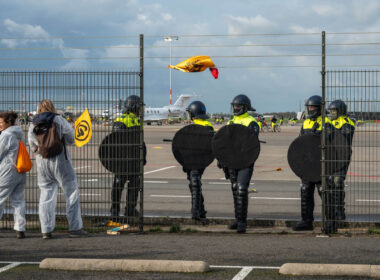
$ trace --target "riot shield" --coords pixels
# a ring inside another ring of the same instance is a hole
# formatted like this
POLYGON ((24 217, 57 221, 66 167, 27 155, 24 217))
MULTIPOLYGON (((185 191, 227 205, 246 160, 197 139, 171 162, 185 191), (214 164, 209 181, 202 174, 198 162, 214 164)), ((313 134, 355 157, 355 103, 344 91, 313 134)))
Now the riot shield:
POLYGON ((134 174, 139 173, 140 169, 140 129, 139 125, 134 127, 128 128, 116 131, 109 134, 103 139, 99 147, 98 155, 101 162, 104 167, 109 171, 113 173, 123 175, 134 174))
POLYGON ((184 168, 188 170, 194 170, 206 168, 207 166, 211 164, 214 159, 211 147, 211 141, 214 134, 210 127, 192 124, 180 129, 175 135, 172 142, 172 150, 173 154, 176 159, 184 168))
POLYGON ((215 156, 221 165, 233 169, 241 169, 246 168, 253 164, 257 159, 260 153, 260 144, 257 135, 253 134, 251 130, 247 127, 239 124, 231 124, 220 128, 213 138, 212 143, 212 149, 215 156))
MULTIPOLYGON (((321 144, 321 135, 316 135, 311 134, 307 135, 303 135, 296 138, 289 147, 287 156, 289 165, 294 173, 299 177, 304 180, 312 182, 321 182, 321 177, 322 165, 321 161, 322 157, 321 144)), ((331 175, 337 171, 347 169, 350 161, 351 149, 346 140, 338 131, 332 135, 326 138, 325 167, 326 175, 331 175)))

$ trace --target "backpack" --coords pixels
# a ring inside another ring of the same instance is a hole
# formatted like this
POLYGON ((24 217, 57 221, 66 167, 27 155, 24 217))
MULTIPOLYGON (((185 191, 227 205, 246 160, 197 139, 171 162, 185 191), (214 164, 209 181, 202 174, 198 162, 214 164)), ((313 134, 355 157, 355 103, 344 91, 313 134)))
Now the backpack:
POLYGON ((53 157, 60 154, 64 148, 63 138, 60 140, 57 130, 56 125, 54 121, 55 114, 50 112, 46 112, 38 115, 34 118, 33 123, 35 126, 33 130, 37 137, 38 143, 38 150, 43 158, 48 158, 53 157))
POLYGON ((30 171, 32 167, 32 162, 30 158, 27 150, 23 142, 21 140, 19 143, 19 148, 16 163, 16 168, 19 173, 24 173, 30 171))

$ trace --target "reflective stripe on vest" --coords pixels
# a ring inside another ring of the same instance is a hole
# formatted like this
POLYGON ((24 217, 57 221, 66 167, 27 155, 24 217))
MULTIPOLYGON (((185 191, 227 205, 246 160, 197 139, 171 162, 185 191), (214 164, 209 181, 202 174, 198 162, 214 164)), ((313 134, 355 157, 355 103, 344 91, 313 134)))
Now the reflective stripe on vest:
POLYGON ((337 119, 332 121, 332 125, 333 124, 335 128, 340 129, 341 129, 343 125, 347 123, 348 124, 354 127, 355 127, 355 124, 347 117, 341 116, 337 119))
POLYGON ((250 115, 249 114, 248 112, 247 112, 243 114, 238 116, 234 116, 233 119, 228 122, 228 126, 230 124, 239 124, 243 125, 247 127, 249 126, 251 122, 253 122, 257 123, 256 119, 250 115))
POLYGON ((140 124, 138 119, 135 114, 131 113, 126 113, 117 118, 116 119, 114 122, 120 122, 124 124, 127 127, 139 126, 140 124))
MULTIPOLYGON (((314 128, 315 123, 318 123, 318 128, 315 130, 318 131, 322 130, 322 118, 323 117, 319 116, 316 121, 314 121, 310 119, 306 119, 303 124, 303 130, 310 130, 314 128)), ((325 123, 332 123, 330 119, 326 117, 325 118, 325 123)))
POLYGON ((201 119, 194 119, 193 122, 195 124, 203 126, 209 126, 213 128, 214 129, 212 125, 209 121, 201 119))

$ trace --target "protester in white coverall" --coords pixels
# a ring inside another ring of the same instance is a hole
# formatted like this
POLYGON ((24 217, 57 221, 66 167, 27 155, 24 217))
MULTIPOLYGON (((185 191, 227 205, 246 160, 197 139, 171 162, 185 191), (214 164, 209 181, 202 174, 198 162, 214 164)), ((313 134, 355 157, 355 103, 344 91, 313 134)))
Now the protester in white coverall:
POLYGON ((0 115, 0 194, 0 219, 2 217, 6 201, 10 197, 11 204, 14 209, 14 229, 17 234, 17 238, 21 239, 25 237, 25 228, 26 224, 25 213, 25 209, 24 190, 26 181, 26 177, 25 173, 19 173, 16 168, 16 163, 20 141, 24 141, 22 128, 14 124, 17 118, 17 114, 13 112, 2 112, 0 115))
MULTIPOLYGON (((65 147, 61 153, 56 156, 44 158, 38 153, 38 142, 36 134, 33 131, 35 125, 31 124, 29 128, 28 137, 29 144, 32 150, 36 152, 37 176, 38 185, 40 189, 39 214, 43 239, 50 239, 55 226, 55 212, 57 199, 58 185, 62 188, 66 202, 66 213, 69 225, 69 233, 70 237, 83 237, 88 236, 88 233, 82 229, 83 225, 81 215, 78 185, 76 175, 70 157, 69 153, 65 147)), ((74 144, 74 131, 72 127, 63 117, 56 115, 53 120, 55 124, 58 135, 60 139, 64 138, 64 143, 70 145, 74 144)), ((55 107, 50 99, 45 99, 38 104, 37 114, 48 112, 56 113, 55 107)))

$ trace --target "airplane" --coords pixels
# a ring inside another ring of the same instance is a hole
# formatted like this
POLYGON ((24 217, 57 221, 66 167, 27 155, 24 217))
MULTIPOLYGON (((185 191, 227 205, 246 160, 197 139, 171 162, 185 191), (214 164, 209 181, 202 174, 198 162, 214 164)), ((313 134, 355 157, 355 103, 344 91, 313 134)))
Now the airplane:
POLYGON ((178 98, 174 104, 175 105, 170 105, 162 107, 156 108, 147 107, 145 108, 144 117, 144 122, 145 122, 149 125, 151 125, 155 121, 158 125, 162 125, 163 121, 167 120, 172 117, 185 117, 186 115, 186 107, 190 98, 194 96, 192 95, 187 95, 181 94, 178 98))

